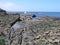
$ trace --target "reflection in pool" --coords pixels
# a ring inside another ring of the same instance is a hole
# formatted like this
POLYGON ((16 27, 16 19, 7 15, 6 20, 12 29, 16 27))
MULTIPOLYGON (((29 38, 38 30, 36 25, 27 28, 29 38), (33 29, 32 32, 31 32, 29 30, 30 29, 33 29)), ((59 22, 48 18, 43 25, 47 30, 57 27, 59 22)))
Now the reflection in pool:
POLYGON ((24 27, 23 23, 22 25, 19 21, 17 22, 12 26, 14 29, 23 28, 24 27))

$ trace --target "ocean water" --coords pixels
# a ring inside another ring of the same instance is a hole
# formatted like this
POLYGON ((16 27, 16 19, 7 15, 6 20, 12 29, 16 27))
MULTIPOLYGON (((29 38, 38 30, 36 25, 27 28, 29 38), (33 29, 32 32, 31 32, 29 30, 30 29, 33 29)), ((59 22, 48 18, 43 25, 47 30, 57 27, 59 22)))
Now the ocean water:
POLYGON ((26 12, 28 13, 32 13, 36 15, 37 17, 44 16, 49 16, 56 17, 60 17, 60 12, 26 12))

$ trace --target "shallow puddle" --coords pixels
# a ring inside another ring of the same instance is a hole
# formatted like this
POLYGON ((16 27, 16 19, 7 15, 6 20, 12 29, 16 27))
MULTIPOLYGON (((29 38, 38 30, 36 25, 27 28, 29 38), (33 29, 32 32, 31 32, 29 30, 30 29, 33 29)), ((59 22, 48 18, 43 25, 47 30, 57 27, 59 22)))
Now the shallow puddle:
POLYGON ((17 22, 12 26, 14 29, 23 28, 25 26, 19 22, 21 21, 19 21, 17 22))

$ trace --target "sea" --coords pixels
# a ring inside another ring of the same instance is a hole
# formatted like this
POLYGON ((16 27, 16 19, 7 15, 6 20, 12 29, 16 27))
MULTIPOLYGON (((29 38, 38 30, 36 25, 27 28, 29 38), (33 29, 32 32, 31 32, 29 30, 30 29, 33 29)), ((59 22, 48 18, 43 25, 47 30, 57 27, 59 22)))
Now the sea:
POLYGON ((35 17, 45 16, 49 16, 56 17, 60 17, 60 12, 34 12, 30 11, 32 12, 27 11, 23 12, 25 11, 22 11, 18 12, 11 12, 13 13, 24 14, 35 14, 37 16, 35 17))
POLYGON ((60 16, 60 12, 26 12, 28 13, 32 13, 36 15, 36 17, 44 16, 48 16, 57 17, 59 18, 60 16))

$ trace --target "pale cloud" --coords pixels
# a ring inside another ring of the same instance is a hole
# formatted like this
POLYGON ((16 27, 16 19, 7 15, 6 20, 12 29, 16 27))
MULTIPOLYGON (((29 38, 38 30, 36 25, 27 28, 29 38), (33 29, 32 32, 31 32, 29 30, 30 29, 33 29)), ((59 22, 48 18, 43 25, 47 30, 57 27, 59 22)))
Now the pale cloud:
POLYGON ((11 2, 0 2, 0 8, 1 8, 8 11, 28 11, 31 10, 29 11, 34 10, 32 8, 19 4, 19 5, 15 3, 11 2))
POLYGON ((20 6, 16 5, 15 3, 9 2, 0 2, 0 8, 4 9, 8 11, 19 11, 20 10, 20 6))

